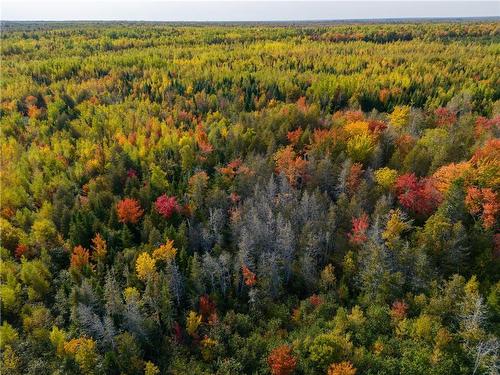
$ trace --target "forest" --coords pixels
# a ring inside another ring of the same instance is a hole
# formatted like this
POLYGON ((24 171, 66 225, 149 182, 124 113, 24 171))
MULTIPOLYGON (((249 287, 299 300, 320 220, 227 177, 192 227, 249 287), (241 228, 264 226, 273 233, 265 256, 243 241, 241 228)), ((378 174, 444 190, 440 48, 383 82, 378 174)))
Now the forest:
POLYGON ((499 21, 439 21, 435 22, 287 24, 188 24, 105 22, 1 23, 0 127, 1 131, 0 206, 0 371, 4 374, 156 375, 160 374, 399 375, 498 374, 500 366, 500 25, 499 21))

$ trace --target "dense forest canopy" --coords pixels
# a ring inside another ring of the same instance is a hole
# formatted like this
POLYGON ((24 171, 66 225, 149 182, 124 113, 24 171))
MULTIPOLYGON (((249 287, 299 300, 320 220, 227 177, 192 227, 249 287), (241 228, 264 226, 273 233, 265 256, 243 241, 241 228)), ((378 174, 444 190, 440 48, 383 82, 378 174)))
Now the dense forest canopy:
POLYGON ((2 23, 0 102, 1 145, 0 276, 1 319, 0 332, 1 368, 8 374, 331 374, 498 374, 500 319, 500 199, 500 24, 494 20, 471 22, 236 25, 136 23, 2 23))

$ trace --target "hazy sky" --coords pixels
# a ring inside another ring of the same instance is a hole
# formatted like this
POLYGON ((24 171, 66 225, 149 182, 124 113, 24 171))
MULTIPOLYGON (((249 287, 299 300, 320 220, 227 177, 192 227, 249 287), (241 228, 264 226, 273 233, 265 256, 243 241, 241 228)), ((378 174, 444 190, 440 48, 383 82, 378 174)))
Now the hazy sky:
POLYGON ((28 0, 1 0, 1 20, 134 20, 157 21, 244 21, 358 19, 430 17, 463 17, 500 16, 500 1, 413 1, 409 0, 391 1, 228 1, 202 1, 102 0, 98 1, 70 0, 28 0))

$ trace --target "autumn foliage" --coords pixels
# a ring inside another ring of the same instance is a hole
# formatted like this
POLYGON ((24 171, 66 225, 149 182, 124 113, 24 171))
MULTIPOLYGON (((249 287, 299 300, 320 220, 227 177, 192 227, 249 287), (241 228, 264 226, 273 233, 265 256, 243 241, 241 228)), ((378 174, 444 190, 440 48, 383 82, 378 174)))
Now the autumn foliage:
POLYGON ((457 118, 456 113, 446 108, 441 107, 435 110, 436 121, 436 125, 440 127, 448 127, 453 125, 457 120, 457 118))
POLYGON ((175 197, 164 194, 156 199, 155 204, 155 208, 158 213, 166 219, 169 219, 175 212, 179 212, 180 208, 175 197))
POLYGON ((159 374, 386 375, 489 374, 498 368, 500 300, 500 157, 499 20, 447 20, 432 22, 337 22, 273 24, 191 24, 107 22, 1 22, 0 177, 0 370, 1 374, 159 374))
POLYGON ((324 302, 321 296, 316 295, 318 294, 314 294, 309 297, 309 302, 310 302, 312 306, 316 307, 320 306, 324 302))
POLYGON ((208 154, 212 152, 213 151, 213 147, 210 143, 207 136, 202 124, 198 124, 196 128, 195 134, 195 138, 199 148, 203 155, 204 154, 208 154))
POLYGON ((347 189, 350 194, 354 193, 357 189, 361 182, 361 178, 364 171, 361 163, 354 163, 351 167, 347 179, 346 184, 347 182, 347 189))
POLYGON ((16 258, 20 258, 27 253, 28 249, 28 247, 24 244, 18 244, 15 250, 15 254, 16 258))
POLYGON ((296 357, 292 355, 291 347, 287 345, 283 345, 276 348, 269 354, 268 359, 268 363, 270 367, 272 375, 289 375, 293 373, 296 367, 297 363, 296 357))
POLYGON ((140 280, 145 281, 147 280, 149 276, 153 275, 156 269, 155 264, 155 260, 146 252, 142 252, 138 257, 136 261, 136 270, 137 276, 140 280))
POLYGON ((245 285, 251 287, 255 285, 257 280, 256 281, 256 276, 248 267, 244 265, 242 268, 243 277, 245 285))
POLYGON ((348 235, 350 242, 356 245, 360 245, 367 240, 367 232, 369 225, 369 221, 368 216, 365 212, 364 214, 357 218, 352 218, 352 230, 348 235))
POLYGON ((79 246, 74 247, 71 257, 71 268, 78 270, 82 270, 83 268, 89 264, 89 251, 83 247, 79 245, 79 246))
POLYGON ((287 134, 287 138, 289 142, 293 145, 297 144, 299 141, 303 133, 303 129, 301 128, 297 128, 296 130, 290 131, 287 134))
POLYGON ((196 312, 194 311, 190 311, 186 319, 186 330, 189 335, 194 336, 196 335, 196 333, 202 322, 202 315, 200 314, 196 314, 196 312))
POLYGON ((473 215, 478 215, 482 218, 483 225, 486 229, 490 229, 494 227, 500 212, 500 203, 497 195, 491 188, 479 188, 472 186, 467 189, 467 194, 465 199, 465 203, 469 211, 473 215))
POLYGON ((468 174, 471 172, 471 167, 470 163, 466 162, 460 163, 451 163, 447 165, 443 166, 436 171, 433 175, 434 184, 438 190, 442 193, 446 193, 454 181, 460 178, 464 178, 468 174))
POLYGON ((429 178, 423 178, 419 179, 413 174, 406 174, 401 176, 396 180, 395 187, 399 203, 405 208, 420 215, 429 215, 434 211, 442 200, 442 196, 436 188, 433 179, 429 178))
POLYGON ((129 223, 134 224, 138 222, 144 212, 141 207, 138 201, 130 198, 126 198, 117 203, 117 212, 120 223, 129 223))
POLYGON ((296 186, 301 178, 303 180, 306 177, 307 169, 307 161, 303 158, 297 155, 293 149, 290 145, 283 148, 275 153, 274 158, 276 165, 276 170, 277 174, 282 173, 286 176, 289 181, 291 185, 296 186))
POLYGON ((156 260, 170 261, 174 259, 176 255, 177 251, 177 250, 174 246, 174 241, 172 240, 168 240, 164 243, 166 244, 161 244, 158 248, 153 251, 153 258, 156 260))
POLYGON ((96 259, 101 259, 101 260, 106 256, 107 252, 107 244, 106 242, 98 232, 92 240, 92 252, 93 250, 92 256, 96 259))
POLYGON ((200 312, 204 319, 208 319, 211 316, 216 312, 216 308, 215 303, 211 300, 209 296, 205 294, 205 295, 200 296, 199 301, 199 308, 200 312))
POLYGON ((394 319, 399 320, 401 320, 405 318, 407 314, 408 310, 408 305, 403 301, 397 300, 392 304, 391 311, 391 315, 394 319))
POLYGON ((332 364, 328 369, 327 375, 354 375, 356 374, 356 370, 351 363, 347 361, 343 361, 343 362, 332 364))
POLYGON ((479 137, 488 132, 496 129, 500 129, 500 116, 497 116, 491 119, 481 116, 480 116, 476 119, 475 126, 475 134, 478 138, 479 137))

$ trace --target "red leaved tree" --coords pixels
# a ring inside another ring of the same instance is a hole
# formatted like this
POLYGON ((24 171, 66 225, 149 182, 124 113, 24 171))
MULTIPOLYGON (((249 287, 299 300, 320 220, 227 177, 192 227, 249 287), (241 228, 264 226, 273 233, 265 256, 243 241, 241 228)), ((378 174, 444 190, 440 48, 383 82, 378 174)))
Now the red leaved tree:
POLYGON ((357 218, 352 218, 352 228, 351 233, 347 234, 351 243, 358 245, 366 241, 367 239, 367 232, 369 225, 369 221, 368 216, 365 212, 364 214, 357 218))
POLYGON ((441 195, 434 185, 432 178, 426 178, 418 179, 413 173, 402 175, 396 180, 395 187, 398 196, 398 200, 401 205, 407 209, 421 215, 428 215, 432 213, 442 201, 442 197, 441 195))
POLYGON ((27 252, 28 248, 25 244, 18 244, 15 250, 15 254, 16 258, 21 258, 27 252))
POLYGON ((316 307, 321 305, 324 302, 322 297, 317 295, 318 294, 314 294, 309 297, 309 302, 310 302, 312 306, 316 307))
POLYGON ((408 309, 408 305, 403 301, 397 300, 392 304, 391 311, 391 315, 394 319, 399 320, 401 320, 405 318, 407 314, 408 309))
POLYGON ((486 132, 487 132, 493 129, 500 129, 500 116, 497 116, 492 119, 489 119, 485 117, 481 116, 476 119, 475 126, 475 134, 478 138, 479 137, 486 132))
POLYGON ((289 375, 293 373, 296 367, 297 363, 296 358, 292 355, 291 351, 291 347, 287 345, 283 345, 276 348, 269 354, 268 359, 268 363, 270 367, 272 375, 289 375))
POLYGON ((369 123, 369 130, 372 134, 377 135, 377 136, 383 132, 387 129, 387 125, 382 121, 378 120, 370 120, 369 123))
POLYGON ((347 189, 350 194, 353 194, 357 189, 360 184, 362 175, 364 171, 363 169, 363 165, 360 163, 354 163, 350 168, 346 183, 347 183, 347 189))
POLYGON ((173 196, 168 196, 164 194, 157 198, 155 204, 155 208, 158 213, 166 219, 169 219, 174 213, 179 211, 180 208, 175 197, 173 196))
POLYGON ((449 127, 453 125, 457 120, 457 118, 456 113, 446 108, 441 107, 441 108, 436 109, 434 113, 436 117, 436 125, 440 127, 449 127))
POLYGON ((201 314, 203 318, 207 319, 209 317, 216 311, 216 307, 214 302, 210 299, 208 295, 204 295, 200 296, 199 301, 199 309, 201 314))
POLYGON ((242 268, 243 276, 245 285, 249 286, 250 287, 254 286, 256 283, 256 276, 247 266, 243 265, 242 268))

